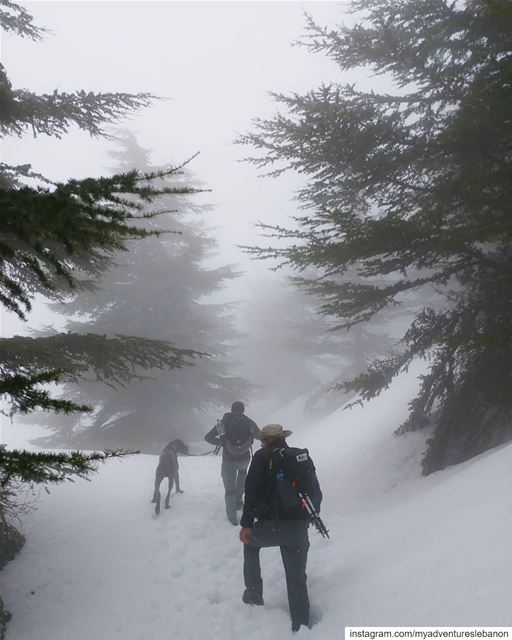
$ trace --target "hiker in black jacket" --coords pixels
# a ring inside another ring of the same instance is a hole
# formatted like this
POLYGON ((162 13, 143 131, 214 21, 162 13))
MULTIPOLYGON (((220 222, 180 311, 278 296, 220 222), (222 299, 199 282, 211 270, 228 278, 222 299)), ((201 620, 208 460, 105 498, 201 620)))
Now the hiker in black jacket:
MULTIPOLYGON (((279 508, 279 502, 276 496, 276 478, 271 471, 278 466, 274 462, 279 455, 296 451, 289 448, 285 440, 291 433, 280 425, 272 424, 262 428, 259 438, 262 442, 262 448, 254 454, 245 483, 245 497, 239 537, 244 544, 244 579, 246 588, 242 597, 244 603, 252 605, 263 605, 263 585, 261 575, 259 552, 262 547, 279 546, 285 570, 289 606, 292 623, 292 631, 298 631, 301 625, 309 626, 309 601, 307 589, 306 565, 309 546, 308 531, 309 521, 306 511, 290 514, 279 508)), ((314 494, 315 506, 318 511, 322 497, 314 469, 314 464, 310 461, 312 494, 314 494)))
POLYGON ((236 527, 239 523, 236 511, 242 508, 242 498, 247 470, 250 460, 250 453, 254 438, 260 433, 256 423, 244 414, 245 408, 243 403, 239 401, 234 401, 231 407, 231 412, 226 413, 206 435, 205 439, 209 444, 223 447, 221 473, 225 491, 226 518, 236 527))

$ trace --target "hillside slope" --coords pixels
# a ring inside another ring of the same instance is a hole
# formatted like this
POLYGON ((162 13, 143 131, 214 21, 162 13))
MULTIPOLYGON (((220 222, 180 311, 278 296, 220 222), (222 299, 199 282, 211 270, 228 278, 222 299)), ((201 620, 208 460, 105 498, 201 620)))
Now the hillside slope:
POLYGON ((181 458, 181 484, 186 493, 173 497, 172 508, 154 517, 150 501, 156 457, 143 455, 105 464, 93 481, 57 487, 50 495, 42 494, 37 511, 25 519, 24 528, 28 541, 20 556, 0 574, 3 596, 13 616, 6 640, 111 640, 152 640, 170 636, 182 640, 226 640, 304 637, 339 640, 345 625, 511 626, 509 546, 512 517, 510 476, 512 445, 499 448, 464 464, 424 478, 420 476, 419 461, 425 436, 416 434, 395 440, 391 435, 415 383, 408 377, 396 382, 387 398, 378 399, 363 409, 334 413, 320 423, 296 430, 289 443, 310 448, 326 495, 322 515, 332 534, 328 542, 312 531, 308 573, 314 628, 291 635, 283 572, 278 549, 262 551, 266 605, 260 609, 242 605, 242 552, 236 529, 224 519, 219 457, 207 456, 181 458))

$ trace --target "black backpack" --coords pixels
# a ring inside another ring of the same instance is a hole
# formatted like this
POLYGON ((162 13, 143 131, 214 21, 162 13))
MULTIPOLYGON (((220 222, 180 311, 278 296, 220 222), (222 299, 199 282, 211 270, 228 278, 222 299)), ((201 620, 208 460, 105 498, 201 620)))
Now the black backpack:
POLYGON ((307 449, 303 449, 288 447, 284 447, 273 451, 269 464, 269 473, 274 495, 274 507, 277 516, 289 519, 308 519, 308 513, 303 500, 298 494, 308 495, 317 512, 319 513, 322 495, 316 474, 315 467, 307 449))
POLYGON ((251 429, 249 420, 242 415, 227 414, 221 421, 224 430, 223 439, 223 443, 227 453, 232 456, 242 456, 248 453, 253 443, 253 434, 251 429))

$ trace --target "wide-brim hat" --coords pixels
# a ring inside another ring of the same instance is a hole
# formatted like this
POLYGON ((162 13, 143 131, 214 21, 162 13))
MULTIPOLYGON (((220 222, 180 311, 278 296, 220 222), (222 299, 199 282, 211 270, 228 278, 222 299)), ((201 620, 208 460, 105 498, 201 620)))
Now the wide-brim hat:
POLYGON ((292 434, 292 431, 283 429, 282 425, 278 424, 268 424, 261 429, 259 434, 255 435, 255 437, 261 440, 267 437, 282 438, 284 439, 292 434))

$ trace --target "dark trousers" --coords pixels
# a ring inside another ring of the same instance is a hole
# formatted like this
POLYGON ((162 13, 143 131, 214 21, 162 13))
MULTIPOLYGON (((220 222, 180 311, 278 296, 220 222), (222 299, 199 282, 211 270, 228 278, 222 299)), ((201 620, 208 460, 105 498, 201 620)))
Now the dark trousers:
POLYGON ((254 524, 249 536, 249 543, 244 545, 244 575, 245 587, 262 596, 263 588, 259 556, 260 548, 279 546, 285 571, 288 599, 291 618, 293 626, 309 625, 309 601, 307 589, 307 583, 306 568, 309 545, 307 521, 265 520, 259 520, 254 524))

